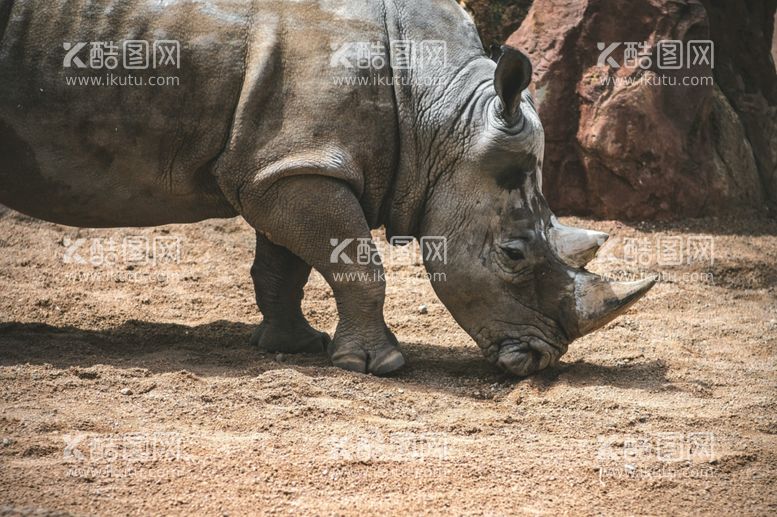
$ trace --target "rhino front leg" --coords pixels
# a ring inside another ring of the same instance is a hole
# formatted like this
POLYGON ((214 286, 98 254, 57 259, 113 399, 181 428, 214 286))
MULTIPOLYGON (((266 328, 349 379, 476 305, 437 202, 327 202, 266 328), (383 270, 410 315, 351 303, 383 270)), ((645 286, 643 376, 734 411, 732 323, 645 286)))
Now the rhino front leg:
POLYGON ((301 306, 305 286, 312 267, 285 248, 275 245, 262 235, 257 233, 255 261, 251 269, 251 274, 254 284, 257 304, 263 315, 263 320, 251 339, 251 344, 269 352, 298 353, 312 353, 324 351, 330 340, 328 335, 311 327, 302 313, 301 306))
POLYGON ((404 365, 404 359, 397 347, 396 339, 385 324, 383 313, 385 290, 385 279, 381 262, 357 260, 357 256, 374 255, 375 247, 362 209, 352 190, 343 182, 332 178, 312 175, 291 175, 277 181, 265 192, 254 186, 242 189, 240 199, 245 219, 276 245, 281 246, 318 270, 333 289, 337 305, 339 320, 334 338, 326 349, 334 365, 349 370, 380 375, 388 374, 404 365))

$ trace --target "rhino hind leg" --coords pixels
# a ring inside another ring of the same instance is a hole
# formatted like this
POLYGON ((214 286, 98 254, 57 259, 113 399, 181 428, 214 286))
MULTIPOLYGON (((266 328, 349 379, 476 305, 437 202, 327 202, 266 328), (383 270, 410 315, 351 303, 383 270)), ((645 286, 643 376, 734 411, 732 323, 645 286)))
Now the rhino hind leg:
MULTIPOLYGON (((364 245, 372 255, 376 250, 362 209, 352 190, 342 180, 311 174, 289 174, 265 190, 246 188, 240 190, 240 201, 243 217, 259 232, 269 237, 276 246, 281 246, 318 270, 333 289, 339 316, 338 326, 334 338, 326 348, 333 365, 347 370, 384 376, 404 366, 404 359, 397 346, 397 341, 386 325, 383 315, 385 291, 385 279, 382 266, 379 261, 361 261, 356 258, 365 252, 364 245)), ((260 305, 265 303, 261 296, 260 305)), ((302 289, 297 285, 292 289, 302 289)))
POLYGON ((301 302, 304 295, 303 291, 311 270, 310 266, 285 248, 275 245, 262 235, 257 233, 255 261, 251 269, 251 274, 254 284, 257 304, 265 318, 251 337, 251 345, 268 352, 298 353, 322 353, 331 340, 327 334, 313 329, 305 318, 301 309, 301 302))

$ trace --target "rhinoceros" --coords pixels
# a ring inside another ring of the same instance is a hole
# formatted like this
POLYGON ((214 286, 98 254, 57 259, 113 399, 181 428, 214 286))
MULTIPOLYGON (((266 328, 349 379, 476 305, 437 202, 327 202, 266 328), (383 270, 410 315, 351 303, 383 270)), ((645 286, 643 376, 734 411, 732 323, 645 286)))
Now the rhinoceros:
POLYGON ((453 0, 0 0, 0 203, 34 217, 66 225, 85 227, 151 226, 241 216, 256 230, 256 256, 251 272, 262 321, 251 340, 262 350, 289 353, 326 351, 335 367, 383 376, 403 366, 404 358, 383 317, 385 279, 380 261, 349 260, 365 244, 374 252, 371 230, 385 226, 386 235, 446 239, 446 260, 424 258, 436 294, 489 360, 508 372, 522 377, 556 364, 571 341, 604 325, 641 298, 655 284, 652 279, 628 283, 610 282, 583 269, 608 236, 560 225, 541 194, 544 133, 529 88, 532 64, 519 50, 505 46, 487 53, 469 15, 453 0), (312 267, 332 286, 340 319, 333 339, 309 326, 299 305, 312 267))

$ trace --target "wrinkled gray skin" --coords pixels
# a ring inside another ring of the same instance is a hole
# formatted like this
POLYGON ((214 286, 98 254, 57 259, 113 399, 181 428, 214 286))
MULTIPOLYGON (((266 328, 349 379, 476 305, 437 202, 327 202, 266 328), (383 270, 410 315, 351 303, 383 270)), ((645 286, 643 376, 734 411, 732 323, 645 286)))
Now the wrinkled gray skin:
POLYGON ((326 349, 335 365, 355 371, 387 374, 405 363, 382 314, 385 286, 380 277, 381 265, 330 263, 331 239, 370 238, 370 230, 385 225, 389 235, 443 236, 448 239, 448 262, 428 261, 440 299, 493 363, 514 374, 527 375, 555 363, 574 339, 606 323, 643 295, 653 283, 611 284, 581 269, 606 239, 607 235, 559 226, 540 193, 544 134, 526 88, 531 66, 519 52, 507 48, 497 64, 485 54, 470 18, 453 0, 120 1, 0 0, 0 202, 32 216, 67 225, 99 227, 163 225, 242 215, 257 231, 257 257, 251 272, 264 319, 253 339, 261 349, 291 353, 326 349), (64 77, 103 74, 63 69, 63 42, 128 40, 181 40, 180 87, 67 87, 64 77), (331 65, 332 51, 349 42, 384 42, 400 40, 446 40, 447 66, 396 70, 396 85, 344 86, 332 77, 391 77, 392 69, 364 70, 331 65), (340 319, 333 341, 309 326, 299 306, 312 265, 333 287, 340 319), (366 273, 371 281, 337 281, 340 273, 366 273))

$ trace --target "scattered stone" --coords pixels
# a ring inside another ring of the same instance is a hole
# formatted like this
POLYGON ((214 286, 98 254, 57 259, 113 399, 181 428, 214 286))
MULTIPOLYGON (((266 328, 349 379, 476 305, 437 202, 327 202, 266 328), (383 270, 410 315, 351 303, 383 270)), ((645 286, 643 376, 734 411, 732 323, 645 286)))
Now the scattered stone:
POLYGON ((158 386, 155 382, 151 382, 144 385, 138 392, 140 394, 144 394, 148 393, 153 390, 158 386))
POLYGON ((279 362, 283 362, 287 359, 286 358, 285 354, 281 353, 278 353, 275 358, 276 361, 279 362))
POLYGON ((125 396, 128 396, 133 394, 132 390, 128 388, 124 388, 121 390, 121 394, 125 396))
POLYGON ((423 304, 421 305, 420 305, 418 309, 419 313, 423 315, 428 314, 428 309, 427 305, 423 304))
POLYGON ((81 379, 88 380, 93 380, 99 378, 99 372, 92 370, 86 370, 75 368, 71 368, 70 371, 77 377, 81 379))

